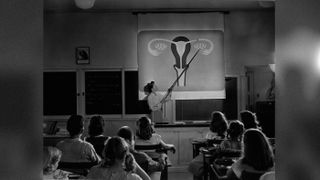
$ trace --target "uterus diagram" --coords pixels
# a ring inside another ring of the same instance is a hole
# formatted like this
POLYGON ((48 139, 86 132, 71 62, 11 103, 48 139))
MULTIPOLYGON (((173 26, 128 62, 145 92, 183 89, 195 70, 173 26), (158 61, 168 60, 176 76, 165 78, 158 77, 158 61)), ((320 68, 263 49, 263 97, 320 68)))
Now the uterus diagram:
POLYGON ((159 56, 163 53, 167 52, 171 50, 172 53, 174 57, 173 64, 172 68, 173 67, 176 73, 176 77, 178 78, 182 72, 186 69, 180 78, 177 82, 177 86, 179 87, 183 87, 187 86, 187 73, 188 69, 185 68, 187 68, 188 64, 191 59, 187 59, 189 55, 192 48, 194 48, 196 51, 200 49, 199 54, 206 55, 206 56, 212 53, 213 49, 214 49, 214 45, 212 41, 204 38, 194 39, 191 40, 184 36, 178 36, 170 40, 171 39, 155 38, 153 39, 148 42, 148 51, 151 55, 155 56, 159 56))

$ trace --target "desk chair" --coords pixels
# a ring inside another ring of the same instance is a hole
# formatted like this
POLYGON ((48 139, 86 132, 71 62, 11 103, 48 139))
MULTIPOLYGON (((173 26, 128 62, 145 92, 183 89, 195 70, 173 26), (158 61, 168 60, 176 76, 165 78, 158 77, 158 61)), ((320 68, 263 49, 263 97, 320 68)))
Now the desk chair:
POLYGON ((98 164, 95 162, 59 162, 58 169, 59 169, 74 173, 79 175, 86 176, 91 168, 92 167, 98 164))
POLYGON ((211 147, 218 146, 221 144, 224 139, 207 139, 207 143, 206 141, 207 145, 207 147, 211 147))
POLYGON ((208 176, 208 172, 211 179, 212 175, 216 174, 215 178, 218 179, 224 179, 228 168, 229 167, 235 162, 234 158, 235 159, 239 158, 241 155, 241 150, 224 149, 223 149, 218 148, 220 147, 207 150, 202 150, 203 154, 204 162, 203 166, 204 172, 204 180, 207 180, 208 176), (212 173, 214 174, 209 174, 212 173))
MULTIPOLYGON (((147 150, 153 150, 158 153, 163 153, 167 154, 168 149, 164 149, 161 145, 162 144, 158 144, 156 145, 135 145, 135 150, 140 151, 146 152, 148 154, 147 150)), ((161 171, 161 175, 160 179, 163 180, 167 180, 168 178, 168 167, 170 167, 172 165, 170 161, 167 159, 165 159, 166 164, 164 169, 161 171)), ((153 160, 158 161, 158 160, 160 156, 156 156, 152 155, 150 156, 153 160)))
POLYGON ((221 175, 218 170, 218 167, 217 167, 213 164, 210 165, 210 170, 209 174, 210 180, 228 180, 228 179, 227 175, 221 175))

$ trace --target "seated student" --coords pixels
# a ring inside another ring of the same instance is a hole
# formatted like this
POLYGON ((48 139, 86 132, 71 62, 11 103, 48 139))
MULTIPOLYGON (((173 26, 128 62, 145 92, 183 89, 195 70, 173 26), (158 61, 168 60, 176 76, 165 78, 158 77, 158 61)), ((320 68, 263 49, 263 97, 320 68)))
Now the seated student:
POLYGON ((86 137, 85 140, 93 145, 95 150, 100 157, 102 157, 102 152, 107 140, 109 139, 109 137, 103 135, 104 129, 104 121, 102 117, 100 116, 93 116, 90 120, 90 125, 89 123, 88 129, 89 137, 86 137))
POLYGON ((206 139, 218 139, 220 140, 225 139, 227 130, 228 128, 228 124, 225 116, 222 112, 218 111, 214 111, 211 113, 211 117, 210 130, 207 134, 206 137, 206 139))
POLYGON ((104 160, 102 163, 91 168, 89 173, 87 176, 88 179, 97 179, 120 180, 142 180, 140 176, 134 173, 133 172, 136 167, 135 166, 134 159, 128 152, 129 148, 127 144, 124 140, 123 138, 117 137, 111 137, 107 142, 107 143, 103 152, 104 160))
POLYGON ((158 161, 155 161, 146 154, 147 153, 136 151, 134 148, 135 143, 134 138, 133 132, 132 132, 131 128, 127 126, 122 126, 118 131, 117 135, 125 139, 125 140, 129 145, 129 150, 130 152, 134 157, 137 162, 149 175, 154 172, 163 170, 165 166, 165 160, 167 156, 164 154, 162 154, 158 161))
POLYGON ((62 155, 61 160, 63 162, 94 162, 98 163, 101 160, 94 148, 90 143, 86 142, 81 139, 81 136, 84 130, 84 120, 82 116, 80 115, 72 115, 68 120, 67 125, 67 129, 70 135, 70 138, 61 141, 55 146, 62 151, 62 155))
POLYGON ((242 148, 242 136, 244 131, 244 127, 243 123, 238 120, 236 120, 230 122, 229 127, 227 131, 227 139, 223 141, 220 145, 221 149, 226 149, 241 150, 242 148))
MULTIPOLYGON (((207 135, 206 138, 209 139, 217 139, 222 140, 225 138, 227 129, 228 129, 228 124, 224 114, 222 112, 218 111, 214 111, 211 115, 210 131, 207 135)), ((200 154, 194 158, 189 164, 188 169, 188 171, 194 175, 196 179, 202 179, 203 173, 203 156, 204 155, 200 154)))
MULTIPOLYGON (((160 144, 164 149, 172 151, 174 154, 175 152, 175 148, 173 144, 168 144, 164 142, 159 134, 156 134, 152 126, 151 121, 149 118, 144 116, 139 119, 137 123, 138 127, 136 134, 137 135, 136 144, 137 145, 156 145, 160 144)), ((151 158, 157 157, 158 153, 155 153, 151 151, 150 152, 146 152, 151 158)))
POLYGON ((255 113, 252 112, 247 110, 244 110, 240 112, 240 121, 244 124, 244 128, 246 129, 255 128, 261 130, 262 130, 260 126, 259 127, 259 122, 255 113))
POLYGON ((228 178, 232 179, 233 178, 239 179, 243 178, 242 175, 243 172, 262 174, 266 172, 274 170, 274 164, 273 153, 270 145, 265 135, 261 131, 257 129, 252 128, 245 131, 243 139, 244 149, 242 157, 232 165, 231 169, 227 173, 228 178))
POLYGON ((58 149, 54 147, 44 147, 43 152, 43 179, 46 180, 58 179, 61 180, 68 180, 68 173, 64 171, 57 169, 61 156, 61 151, 58 149))

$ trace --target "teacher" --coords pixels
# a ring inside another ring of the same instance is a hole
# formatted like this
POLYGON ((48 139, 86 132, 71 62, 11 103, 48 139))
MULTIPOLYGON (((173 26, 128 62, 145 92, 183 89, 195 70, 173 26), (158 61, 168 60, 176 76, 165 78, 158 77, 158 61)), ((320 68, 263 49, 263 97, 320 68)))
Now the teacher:
POLYGON ((144 91, 147 96, 146 97, 148 104, 149 108, 152 112, 151 113, 151 118, 153 122, 163 122, 165 119, 165 115, 163 110, 164 108, 164 103, 170 100, 170 96, 172 91, 170 88, 165 96, 160 93, 156 92, 158 91, 158 87, 156 85, 154 81, 150 81, 152 82, 146 84, 144 87, 144 91))

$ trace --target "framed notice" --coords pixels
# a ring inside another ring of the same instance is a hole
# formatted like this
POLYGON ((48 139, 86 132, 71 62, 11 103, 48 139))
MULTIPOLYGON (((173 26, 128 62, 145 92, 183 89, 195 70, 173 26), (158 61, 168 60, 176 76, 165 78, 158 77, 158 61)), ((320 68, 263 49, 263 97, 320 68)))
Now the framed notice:
POLYGON ((76 63, 77 64, 90 64, 90 48, 88 47, 77 47, 75 51, 76 63))

